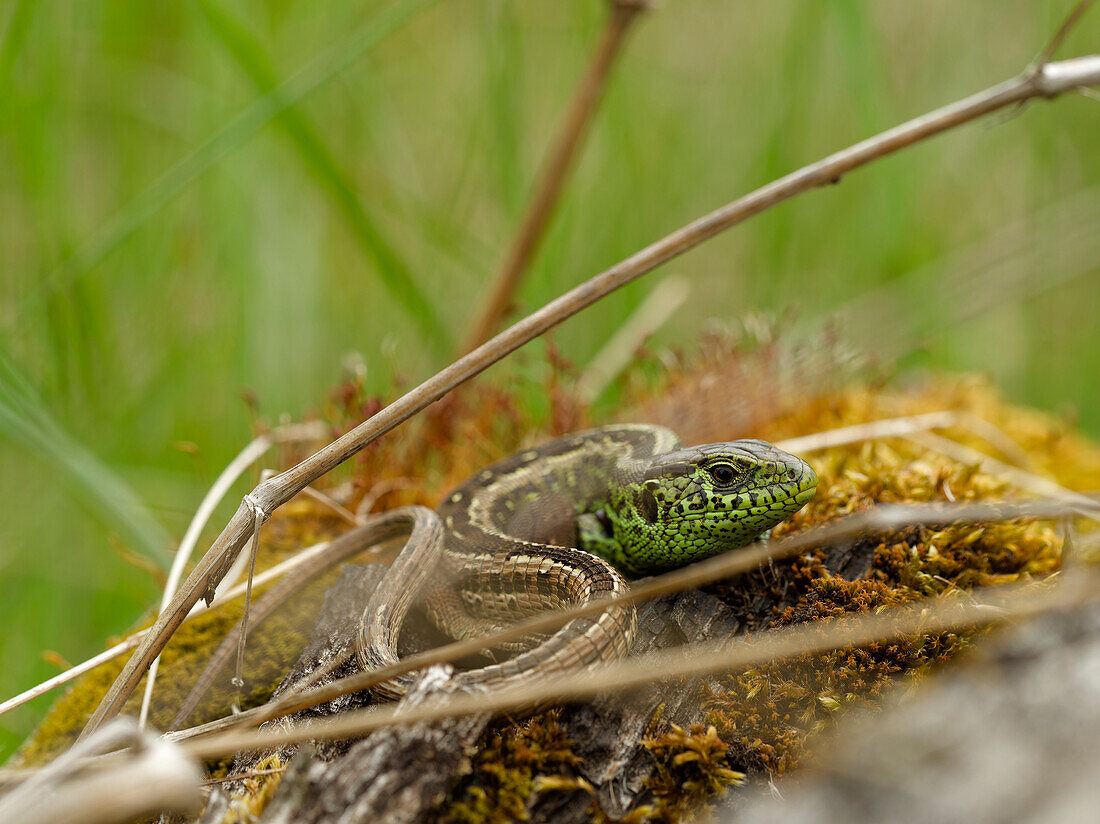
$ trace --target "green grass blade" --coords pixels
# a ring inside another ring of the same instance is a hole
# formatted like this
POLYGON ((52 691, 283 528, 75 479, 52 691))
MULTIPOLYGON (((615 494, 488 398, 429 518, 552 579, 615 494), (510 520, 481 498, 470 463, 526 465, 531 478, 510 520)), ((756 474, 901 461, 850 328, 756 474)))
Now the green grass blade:
POLYGON ((5 87, 14 65, 26 42, 28 32, 37 0, 20 0, 11 15, 10 21, 0 44, 0 89, 5 87))
POLYGON ((523 146, 521 72, 516 69, 523 66, 523 56, 514 3, 485 3, 483 10, 484 22, 483 26, 486 91, 485 96, 491 130, 490 136, 494 161, 490 169, 494 176, 500 202, 506 207, 509 218, 519 219, 531 184, 523 172, 521 147, 523 146))
POLYGON ((187 188, 191 183, 256 134, 286 108, 315 90, 438 0, 406 0, 392 5, 356 33, 270 92, 259 97, 215 134, 185 157, 136 197, 63 264, 44 279, 40 287, 24 297, 18 315, 24 315, 30 303, 58 290, 99 263, 147 221, 187 188))
MULTIPOLYGON (((289 102, 276 116, 276 121, 289 137, 303 160, 323 187, 338 210, 342 213, 364 253, 372 260, 384 285, 393 297, 407 310, 437 354, 446 357, 452 346, 445 327, 432 303, 416 284, 410 268, 387 242, 365 209, 349 176, 341 169, 335 156, 300 110, 289 102)), ((203 0, 200 6, 211 28, 234 60, 246 73, 261 93, 272 93, 279 88, 277 74, 261 44, 246 27, 212 0, 203 0)))
POLYGON ((56 468, 72 489, 103 525, 120 536, 127 546, 146 555, 166 571, 170 561, 169 549, 174 543, 170 535, 150 514, 146 505, 131 487, 96 456, 63 430, 50 414, 33 388, 4 352, 0 351, 0 436, 56 468))

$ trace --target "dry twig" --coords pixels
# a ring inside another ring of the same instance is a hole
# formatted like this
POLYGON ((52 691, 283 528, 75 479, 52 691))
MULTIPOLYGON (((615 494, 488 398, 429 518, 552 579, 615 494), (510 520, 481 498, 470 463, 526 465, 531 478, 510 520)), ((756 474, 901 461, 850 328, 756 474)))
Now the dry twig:
POLYGON ((611 68, 631 24, 649 5, 647 0, 609 0, 610 14, 588 68, 578 84, 561 129, 549 151, 536 190, 520 228, 494 281, 493 290, 480 317, 465 342, 463 352, 470 351, 490 338, 508 311, 520 282, 542 239, 601 95, 611 68))
MULTIPOLYGON (((612 603, 646 600, 759 568, 764 563, 873 530, 964 521, 982 521, 1029 517, 1052 518, 1072 514, 1065 501, 1048 499, 1016 504, 930 504, 915 506, 885 505, 764 546, 756 545, 659 576, 623 596, 541 616, 484 638, 461 642, 404 659, 396 665, 346 678, 320 689, 292 694, 281 700, 228 719, 166 736, 170 740, 184 743, 184 751, 193 758, 220 757, 236 751, 305 741, 346 738, 386 726, 472 713, 504 712, 539 703, 588 698, 600 692, 628 690, 654 681, 654 672, 668 679, 717 672, 793 656, 862 645, 901 636, 949 631, 1067 607, 1095 597, 1097 576, 1087 572, 1065 577, 1050 590, 1035 591, 1034 584, 995 587, 965 594, 966 602, 926 601, 882 613, 852 616, 824 625, 800 625, 765 634, 757 643, 733 646, 692 645, 672 652, 619 662, 594 672, 570 674, 531 688, 449 698, 443 703, 395 712, 393 707, 373 708, 277 733, 241 729, 369 686, 397 674, 453 660, 483 646, 496 644, 531 632, 551 630, 572 619, 596 613, 612 603)), ((5 783, 19 783, 52 770, 48 768, 3 776, 5 783)), ((1100 510, 1100 502, 1093 502, 1091 510, 1100 510)))
MULTIPOLYGON (((160 607, 161 613, 167 608, 178 587, 184 571, 202 532, 217 506, 244 472, 275 444, 281 443, 323 440, 328 434, 328 428, 319 422, 313 422, 280 427, 254 438, 224 469, 207 492, 195 513, 178 547, 165 585, 160 607)), ((159 667, 159 655, 150 666, 139 716, 139 727, 145 727, 159 667)))
MULTIPOLYGON (((266 516, 323 475, 436 400, 544 332, 617 289, 719 233, 798 194, 838 181, 845 174, 884 156, 1005 107, 1038 97, 1050 98, 1085 85, 1100 85, 1100 54, 1048 64, 881 133, 779 179, 696 220, 569 291, 448 366, 346 434, 296 466, 257 486, 248 497, 266 516)), ((238 510, 138 648, 89 720, 85 735, 116 715, 142 678, 145 671, 195 603, 212 592, 253 532, 253 507, 243 500, 238 510)))
MULTIPOLYGON (((266 705, 169 735, 175 740, 205 736, 238 727, 259 725, 269 720, 317 705, 346 694, 366 689, 396 676, 438 664, 450 663, 479 652, 532 634, 553 631, 574 619, 598 614, 613 604, 637 603, 759 569, 762 565, 871 530, 898 528, 920 524, 950 523, 959 520, 981 522, 1023 517, 1064 517, 1076 508, 1057 498, 1016 504, 996 503, 972 504, 929 504, 913 506, 881 506, 802 533, 764 544, 757 544, 654 577, 616 598, 596 600, 579 606, 538 616, 489 635, 453 643, 407 657, 393 665, 343 678, 316 689, 298 690, 266 705)), ((1100 503, 1094 503, 1090 510, 1100 512, 1100 503)))
POLYGON ((508 712, 539 704, 587 699, 606 691, 624 692, 661 680, 721 672, 793 657, 864 645, 905 636, 945 632, 1038 614, 1096 599, 1096 577, 1090 574, 1064 580, 1050 591, 1030 591, 1020 586, 973 593, 970 601, 941 602, 932 607, 925 603, 818 624, 803 624, 771 632, 752 645, 692 645, 667 653, 652 654, 619 662, 593 672, 557 676, 535 686, 503 689, 492 693, 463 694, 409 708, 401 706, 372 707, 280 731, 234 731, 182 745, 193 758, 220 758, 242 750, 253 750, 313 740, 330 740, 356 737, 389 725, 403 725, 464 715, 508 712))

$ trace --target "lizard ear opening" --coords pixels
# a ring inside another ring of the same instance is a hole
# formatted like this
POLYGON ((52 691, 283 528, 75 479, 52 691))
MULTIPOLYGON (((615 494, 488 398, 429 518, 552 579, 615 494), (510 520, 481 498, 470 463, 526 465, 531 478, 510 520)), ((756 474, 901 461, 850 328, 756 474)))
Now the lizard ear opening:
POLYGON ((652 524, 656 522, 658 513, 656 500, 652 492, 647 487, 640 492, 638 499, 638 508, 643 517, 648 523, 652 524))

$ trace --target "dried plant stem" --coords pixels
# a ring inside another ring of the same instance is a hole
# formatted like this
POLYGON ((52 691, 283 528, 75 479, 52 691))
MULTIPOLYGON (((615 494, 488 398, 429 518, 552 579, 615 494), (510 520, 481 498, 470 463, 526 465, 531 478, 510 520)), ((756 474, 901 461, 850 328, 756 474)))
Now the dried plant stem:
POLYGON ((1097 503, 1087 496, 1069 489, 1048 478, 1012 466, 959 442, 926 431, 922 432, 912 432, 906 435, 907 439, 929 450, 940 453, 962 464, 976 465, 989 474, 1001 476, 1016 486, 1033 494, 1064 500, 1067 504, 1082 507, 1082 512, 1095 517, 1097 503))
POLYGON ((610 384, 630 363, 640 346, 684 304, 690 291, 689 281, 683 275, 673 274, 660 281, 632 314, 619 327, 590 361, 577 381, 575 389, 577 396, 585 403, 593 403, 610 384))
MULTIPOLYGON (((324 440, 330 431, 321 421, 279 427, 254 439, 233 459, 219 475, 200 503, 177 549, 165 586, 160 607, 162 612, 168 607, 182 577, 183 573, 204 528, 218 505, 241 475, 275 444, 280 443, 324 440)), ((150 666, 139 716, 139 727, 145 727, 159 667, 159 655, 150 666)))
MULTIPOLYGON (((986 625, 1070 607, 1096 599, 1098 584, 1096 573, 1086 572, 1063 577, 1052 586, 1038 587, 1033 583, 996 586, 914 603, 880 612, 851 615, 825 622, 808 623, 766 632, 737 644, 693 644, 624 661, 592 671, 552 678, 534 688, 452 696, 442 702, 411 707, 392 705, 370 708, 294 727, 260 731, 224 723, 217 734, 195 740, 200 728, 164 737, 176 742, 194 759, 220 758, 243 750, 260 749, 315 740, 333 740, 358 736, 382 727, 483 712, 505 712, 537 704, 590 698, 601 692, 630 690, 663 679, 723 672, 804 655, 811 655, 907 636, 936 633, 986 625)), ((25 784, 53 768, 51 764, 46 768, 0 771, 0 786, 25 784)), ((101 767, 126 754, 117 753, 100 759, 101 767)), ((252 724, 258 719, 253 711, 247 719, 252 724)))
POLYGON ((1040 69, 1047 64, 1063 43, 1070 32, 1077 24, 1088 9, 1093 4, 1094 0, 1080 0, 1063 22, 1038 59, 1037 64, 1040 69))
POLYGON ((798 454, 826 449, 873 439, 904 436, 914 432, 922 432, 931 429, 941 429, 954 425, 958 419, 956 413, 949 411, 942 411, 904 417, 884 419, 819 432, 804 436, 791 438, 776 442, 776 446, 786 451, 798 454))
MULTIPOLYGON (((1029 456, 1001 430, 970 412, 945 410, 936 412, 884 419, 819 432, 804 436, 777 441, 776 445, 789 452, 801 454, 873 439, 893 437, 908 437, 934 429, 961 428, 981 438, 1013 460, 1020 466, 1027 466, 1030 462, 1029 456)), ((1052 483, 1040 488, 1031 483, 1035 475, 991 458, 975 450, 967 448, 963 451, 944 453, 963 463, 973 463, 976 456, 990 460, 995 471, 1017 470, 1021 473, 1010 478, 1023 488, 1036 494, 1054 497, 1079 494, 1052 483)), ((942 437, 938 439, 952 445, 958 443, 942 437)))
POLYGON ((208 778, 201 782, 201 786, 206 787, 214 786, 218 784, 244 780, 246 779, 284 773, 287 769, 287 766, 273 768, 253 770, 236 774, 233 774, 215 778, 208 778))
MULTIPOLYGON (((573 619, 599 614, 613 604, 638 603, 759 569, 762 565, 871 530, 897 528, 919 524, 942 524, 959 520, 979 522, 1025 517, 1062 517, 1073 514, 1074 507, 1061 500, 1045 499, 1016 504, 993 503, 901 505, 880 506, 798 534, 764 544, 757 544, 696 563, 650 579, 633 587, 630 592, 612 599, 600 599, 583 605, 538 616, 489 635, 453 643, 407 657, 395 664, 369 672, 357 673, 315 689, 294 692, 268 704, 239 714, 167 735, 175 741, 219 733, 236 727, 256 726, 274 718, 302 710, 349 693, 360 691, 399 675, 437 664, 450 663, 472 654, 536 633, 554 631, 573 619)), ((1091 507, 1100 511, 1099 502, 1091 507)))
MULTIPOLYGON (((1000 431, 976 417, 946 411, 876 421, 827 431, 776 443, 780 448, 802 453, 884 437, 916 436, 933 428, 944 428, 960 424, 960 418, 979 426, 990 436, 1000 435, 999 440, 1007 440, 1000 431)), ((368 545, 355 537, 356 532, 349 532, 334 541, 322 556, 292 577, 286 578, 258 604, 256 621, 263 621, 291 597, 297 589, 328 568, 347 559, 348 552, 341 548, 347 546, 352 553, 363 551, 368 545)), ((225 636, 168 729, 172 731, 180 728, 212 685, 214 676, 228 659, 228 651, 240 642, 240 624, 225 636)), ((311 673, 309 677, 295 684, 291 692, 297 695, 303 694, 316 682, 344 663, 346 656, 339 656, 311 673)), ((448 646, 448 663, 505 639, 493 637, 477 639, 475 647, 458 651, 448 646)), ((1073 496, 1077 494, 1053 484, 1038 490, 1025 483, 1022 488, 1054 497, 1073 496)), ((1020 472, 1029 481, 1036 476, 1020 472)), ((555 622, 566 620, 566 615, 560 615, 555 622)), ((236 713, 234 718, 241 719, 242 713, 236 713)), ((266 709, 271 713, 273 705, 269 704, 266 709)), ((967 453, 970 463, 975 459, 967 453)))
MULTIPOLYGON (((399 664, 369 673, 363 673, 305 693, 296 692, 274 703, 164 737, 175 742, 207 737, 225 743, 221 733, 232 732, 365 688, 395 675, 454 660, 484 647, 511 640, 531 632, 552 630, 570 620, 599 612, 611 603, 642 601, 755 569, 772 560, 851 537, 866 530, 952 522, 957 520, 978 521, 1023 517, 1056 518, 1074 514, 1067 502, 1046 499, 1016 504, 930 504, 914 506, 882 506, 761 547, 751 547, 663 575, 637 587, 626 596, 537 617, 502 632, 450 645, 403 659, 399 664)), ((890 630, 867 622, 878 616, 863 616, 832 630, 833 634, 806 647, 803 640, 783 640, 801 627, 769 635, 768 640, 753 647, 749 658, 726 657, 721 668, 713 662, 711 652, 683 656, 696 663, 681 665, 685 675, 756 663, 780 657, 866 643, 890 636, 890 630)), ((1014 585, 969 593, 971 601, 981 598, 1006 599, 1001 607, 988 603, 976 606, 979 621, 961 620, 960 626, 1056 608, 1066 603, 1060 596, 1022 609, 1014 585)), ((936 603, 921 602, 913 608, 935 620, 921 622, 915 629, 904 630, 893 624, 898 635, 940 631, 937 616, 942 608, 936 603)), ((20 783, 38 772, 34 769, 0 773, 0 783, 20 783)), ((647 659, 642 669, 652 681, 652 672, 670 673, 647 659)), ((629 688, 615 669, 610 685, 597 689, 629 688)), ((568 685, 576 679, 565 682, 566 691, 550 696, 562 699, 590 694, 570 692, 568 685)), ((1087 586, 1071 589, 1096 592, 1095 576, 1088 577, 1087 586)), ((1100 510, 1100 500, 1091 502, 1091 510, 1100 510)), ((511 705, 506 703, 499 708, 506 711, 511 705)), ((310 726, 306 738, 314 737, 310 726)))
MULTIPOLYGON (((988 472, 1004 476, 1017 486, 1036 495, 1063 499, 1068 506, 1079 505, 1085 517, 1097 518, 1100 512, 1097 502, 1043 477, 997 460, 986 454, 928 431, 934 428, 961 427, 976 433, 1006 452, 1020 453, 1025 460, 1027 455, 998 428, 972 414, 944 411, 899 418, 890 418, 816 433, 810 436, 776 442, 780 448, 803 453, 881 438, 898 437, 907 438, 930 450, 940 452, 961 463, 979 464, 988 472)), ((303 583, 311 579, 313 574, 345 559, 346 552, 325 552, 310 569, 280 584, 277 592, 268 593, 263 607, 264 615, 273 612, 303 583)), ((177 729, 190 714, 211 683, 200 680, 168 729, 177 729)), ((294 685, 293 694, 304 693, 325 675, 343 665, 344 657, 339 656, 313 672, 308 678, 294 685)), ((223 653, 236 637, 234 628, 222 641, 222 646, 208 664, 207 672, 217 670, 226 659, 223 653)), ((447 663, 460 658, 468 652, 451 650, 447 663)), ((491 646, 497 641, 480 637, 476 644, 491 646)), ((352 534, 340 538, 333 546, 350 541, 352 534)), ((558 616, 559 622, 567 616, 558 616)))
POLYGON ((1080 574, 1049 588, 1036 590, 1033 584, 971 592, 967 601, 921 602, 905 607, 819 623, 804 624, 764 634, 755 643, 690 645, 668 652, 651 654, 613 664, 593 672, 553 677, 538 685, 504 689, 491 693, 464 694, 410 707, 400 705, 360 710, 278 731, 232 731, 205 740, 183 743, 183 750, 196 759, 222 758, 235 752, 317 740, 340 739, 362 735, 385 726, 409 724, 477 713, 502 713, 544 703, 588 699, 604 691, 627 691, 661 680, 722 672, 797 656, 815 654, 912 635, 937 633, 984 625, 1069 607, 1096 599, 1096 575, 1080 574))
MULTIPOLYGON (((146 629, 137 631, 116 645, 17 695, 12 698, 0 703, 0 716, 78 678, 99 666, 117 658, 136 648, 150 630, 146 629)), ((261 586, 313 561, 317 557, 326 554, 329 542, 322 542, 300 551, 293 557, 255 576, 253 586, 261 586)), ((215 609, 233 599, 245 595, 247 584, 242 584, 219 596, 212 606, 198 605, 188 614, 187 619, 198 617, 211 609, 215 609)))
MULTIPOLYGON (((826 431, 776 443, 780 448, 801 453, 888 437, 908 437, 914 439, 925 433, 935 440, 926 447, 965 463, 977 463, 986 460, 989 471, 1002 473, 1021 487, 1037 495, 1063 499, 1069 504, 1082 504, 1088 516, 1095 518, 1100 511, 1090 499, 1033 474, 1010 466, 948 439, 930 435, 929 430, 935 428, 960 427, 976 432, 1003 450, 1023 452, 996 427, 969 413, 945 411, 875 421, 826 431)), ((332 549, 292 579, 287 579, 265 597, 262 608, 264 616, 277 608, 316 573, 346 559, 348 553, 338 550, 339 545, 352 542, 355 534, 347 533, 334 543, 332 549)), ((235 628, 225 638, 169 729, 179 729, 213 681, 206 676, 218 670, 227 659, 226 653, 238 636, 235 628)), ((303 694, 317 681, 343 664, 345 657, 339 655, 327 665, 319 668, 291 689, 294 694, 303 694)), ((472 651, 448 647, 446 662, 452 662, 472 651)), ((481 638, 476 641, 479 646, 490 646, 506 639, 481 638)), ((567 616, 561 615, 555 620, 558 626, 567 616)), ((266 714, 274 711, 272 705, 268 705, 266 714)))
MULTIPOLYGON (((516 349, 615 290, 725 230, 796 195, 839 180, 845 174, 879 158, 1008 106, 1038 97, 1051 98, 1084 85, 1100 85, 1100 54, 1052 63, 904 123, 785 176, 690 223, 557 298, 461 358, 300 464, 257 486, 249 497, 269 515, 309 484, 462 383, 474 377, 516 349)), ((191 608, 205 594, 211 593, 249 538, 253 529, 252 507, 243 500, 236 513, 180 589, 169 608, 163 612, 89 720, 85 735, 116 715, 141 680, 143 674, 191 608)))
POLYGON ((328 508, 345 521, 354 526, 362 526, 364 519, 349 510, 329 495, 308 485, 303 491, 305 495, 320 504, 328 508))
POLYGON ((0 798, 0 820, 26 824, 108 824, 112 822, 142 820, 158 813, 196 814, 201 808, 200 786, 202 771, 199 765, 178 748, 150 733, 141 731, 131 719, 117 719, 40 770, 0 775, 0 783, 17 783, 17 787, 0 798), (125 747, 125 755, 103 755, 125 747))
POLYGON ((469 352, 490 338, 508 311, 520 282, 543 237, 601 95, 611 68, 632 22, 649 4, 639 0, 609 0, 609 17, 587 70, 578 84, 563 123, 549 151, 534 194, 519 230, 495 278, 492 294, 486 302, 484 310, 463 345, 462 352, 469 352))
MULTIPOLYGON (((380 515, 343 534, 328 544, 323 552, 312 556, 309 563, 303 564, 272 587, 256 605, 254 621, 259 624, 276 612, 303 587, 334 566, 362 554, 362 560, 372 559, 381 553, 386 543, 386 537, 378 532, 378 526, 388 516, 380 515)), ((174 730, 182 726, 211 687, 223 667, 239 644, 245 626, 243 618, 224 636, 186 697, 178 708, 169 729, 174 730)), ((305 689, 344 661, 338 658, 327 666, 318 667, 306 678, 294 685, 297 692, 305 689)), ((236 677, 242 677, 239 670, 236 677)))

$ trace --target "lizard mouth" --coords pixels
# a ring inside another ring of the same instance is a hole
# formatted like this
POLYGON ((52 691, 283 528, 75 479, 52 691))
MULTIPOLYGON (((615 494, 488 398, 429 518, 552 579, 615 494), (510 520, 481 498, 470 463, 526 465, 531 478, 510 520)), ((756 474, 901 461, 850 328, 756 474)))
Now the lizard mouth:
POLYGON ((814 470, 807 464, 803 463, 804 467, 803 472, 799 480, 799 490, 793 497, 800 508, 810 502, 815 496, 818 482, 818 478, 814 470))

